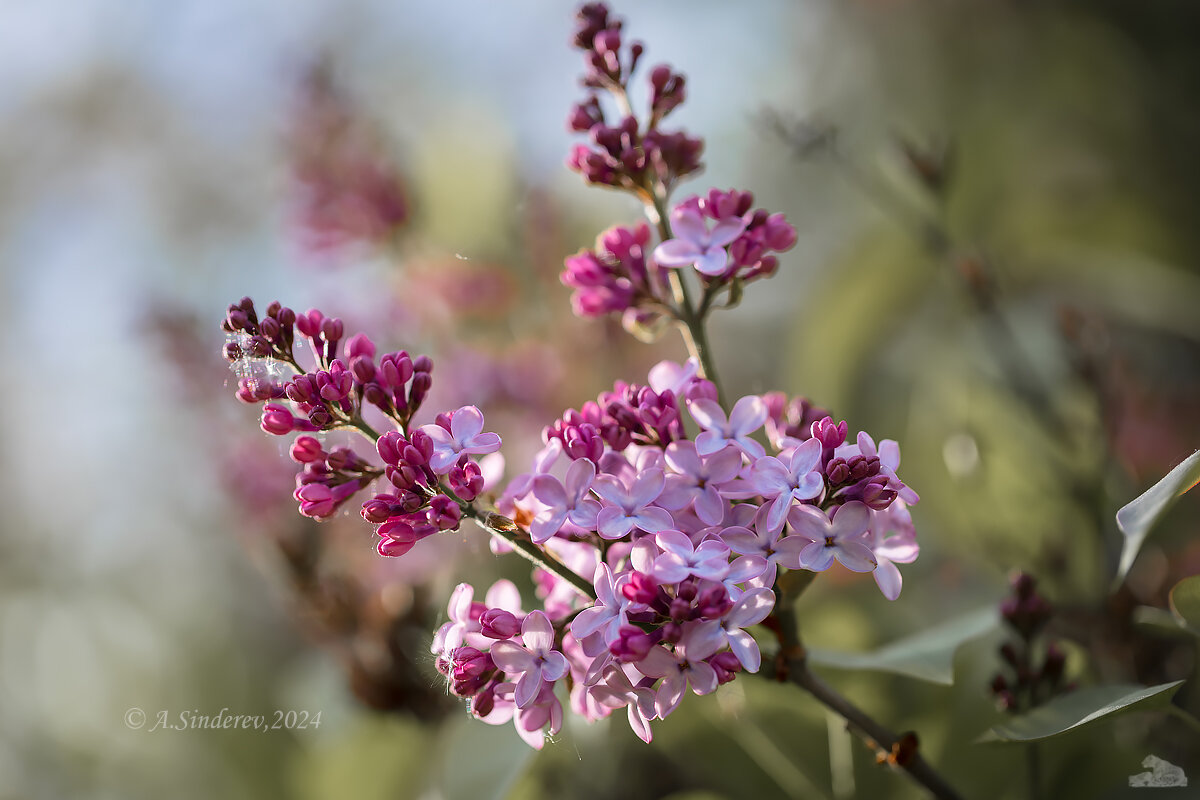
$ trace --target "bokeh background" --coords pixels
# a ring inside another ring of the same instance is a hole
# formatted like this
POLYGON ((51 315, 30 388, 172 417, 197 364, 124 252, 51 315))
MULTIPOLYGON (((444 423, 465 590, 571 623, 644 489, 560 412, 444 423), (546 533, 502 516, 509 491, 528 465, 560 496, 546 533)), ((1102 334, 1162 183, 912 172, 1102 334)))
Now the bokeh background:
MULTIPOLYGON (((622 723, 572 726, 536 756, 511 731, 472 723, 442 692, 426 644, 454 582, 525 574, 522 564, 495 563, 471 530, 399 561, 377 559, 370 530, 352 515, 315 527, 295 515, 283 445, 258 431, 256 411, 235 402, 218 327, 226 304, 243 296, 336 314, 383 345, 436 355, 439 399, 480 404, 512 447, 510 474, 536 445, 540 426, 620 379, 638 381, 658 358, 684 356, 677 339, 637 344, 614 323, 574 319, 557 276, 563 258, 639 212, 631 200, 587 187, 565 168, 567 107, 581 98, 570 6, 525 0, 497 3, 52 0, 0 3, 0 283, 6 382, 0 558, 0 797, 842 797, 919 796, 796 691, 749 678, 687 703, 643 746, 622 723), (131 707, 148 714, 321 712, 319 728, 268 732, 131 730, 123 720, 131 707), (341 179, 365 191, 350 207, 320 205, 341 179)), ((896 604, 883 600, 870 582, 829 574, 801 600, 807 641, 829 648, 865 650, 1001 600, 1011 569, 1029 569, 1061 611, 1050 629, 1069 649, 1068 673, 1081 684, 1189 679, 1176 703, 1197 712, 1195 645, 1133 624, 1137 606, 1163 607, 1175 581, 1200 571, 1199 507, 1185 497, 1116 592, 1110 586, 1120 545, 1112 514, 1200 445, 1200 52, 1193 46, 1200 13, 1188 0, 1151 3, 891 0, 730 3, 614 3, 649 56, 686 72, 690 97, 676 119, 707 141, 706 171, 682 190, 741 187, 797 225, 800 240, 772 281, 750 286, 742 306, 713 320, 713 341, 724 378, 738 393, 779 389, 806 395, 858 428, 900 441, 923 549, 896 604)), ((828 676, 892 728, 919 730, 924 750, 969 797, 1025 797, 1022 748, 972 744, 1000 716, 988 691, 1001 631, 963 646, 950 689, 872 672, 828 676)), ((1174 761, 1200 781, 1196 733, 1163 715, 1141 714, 1051 742, 1041 752, 1046 796, 1118 796, 1149 753, 1174 761)))

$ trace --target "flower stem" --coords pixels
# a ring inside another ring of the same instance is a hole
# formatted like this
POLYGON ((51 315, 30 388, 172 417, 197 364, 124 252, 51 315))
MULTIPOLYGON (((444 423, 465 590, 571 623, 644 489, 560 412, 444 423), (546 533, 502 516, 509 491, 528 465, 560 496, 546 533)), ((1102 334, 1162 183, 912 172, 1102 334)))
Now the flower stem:
MULTIPOLYGON (((699 361, 701 376, 712 382, 717 388, 719 403, 725 408, 724 394, 711 352, 704 323, 704 315, 693 303, 688 285, 678 270, 672 268, 668 273, 668 281, 674 298, 676 317, 679 323, 680 332, 689 353, 699 361)), ((647 217, 658 229, 660 240, 664 242, 673 237, 666 211, 666 199, 663 193, 653 192, 645 204, 647 217)))
POLYGON ((772 625, 781 645, 777 676, 779 680, 791 682, 808 692, 821 703, 845 720, 848 729, 876 751, 882 761, 903 769, 912 779, 927 789, 933 797, 949 800, 961 797, 922 756, 918 750, 914 734, 897 735, 876 721, 844 697, 809 670, 806 651, 800 639, 795 611, 792 604, 796 596, 780 590, 774 614, 776 624, 772 625))
POLYGON ((520 530, 512 520, 493 512, 481 511, 467 504, 464 509, 464 515, 470 517, 480 528, 505 541, 519 554, 537 566, 565 580, 584 596, 594 601, 596 597, 595 589, 590 582, 569 568, 550 553, 523 536, 520 530))

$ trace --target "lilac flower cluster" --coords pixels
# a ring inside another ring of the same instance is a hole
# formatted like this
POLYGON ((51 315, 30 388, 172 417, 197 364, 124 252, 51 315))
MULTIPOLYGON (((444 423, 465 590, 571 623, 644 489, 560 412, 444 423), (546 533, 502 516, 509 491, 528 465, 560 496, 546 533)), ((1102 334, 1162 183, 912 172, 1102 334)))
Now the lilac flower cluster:
POLYGON ((375 527, 381 556, 403 556, 426 538, 471 518, 491 534, 494 551, 514 550, 532 561, 539 608, 526 611, 515 585, 501 580, 478 602, 472 585, 458 584, 432 645, 438 669, 475 716, 494 725, 513 721, 520 735, 535 748, 561 728, 564 712, 558 687, 566 687, 571 711, 593 721, 623 708, 634 733, 649 742, 652 721, 667 718, 689 692, 706 695, 743 672, 758 672, 763 658, 751 629, 776 614, 774 630, 784 630, 776 603, 781 571, 824 572, 836 562, 853 572, 872 573, 883 595, 894 601, 903 588, 898 564, 911 563, 920 553, 908 507, 919 498, 899 477, 898 444, 858 432, 806 401, 772 392, 722 404, 703 326, 722 290, 733 305, 745 283, 775 272, 778 253, 795 245, 796 232, 781 215, 754 208, 750 192, 714 190, 668 207, 676 180, 699 169, 700 140, 659 130, 660 122, 685 99, 684 78, 666 66, 652 69, 649 113, 643 124, 633 114, 626 91, 644 48, 622 43, 621 26, 600 3, 581 9, 574 43, 586 53, 585 87, 608 92, 624 116, 611 125, 595 94, 573 110, 569 125, 592 139, 574 151, 570 163, 590 181, 630 191, 644 203, 651 224, 608 229, 592 249, 567 259, 562 281, 574 289, 573 306, 581 317, 619 313, 632 329, 655 317, 677 321, 695 358, 682 365, 664 361, 651 370, 645 385, 621 383, 548 425, 532 470, 515 478, 494 498, 500 436, 484 430, 484 414, 473 405, 439 413, 426 425, 412 421, 431 387, 432 360, 399 351, 378 357, 372 340, 361 334, 343 341, 344 325, 314 309, 299 315, 275 302, 260 320, 249 298, 229 307, 224 326, 230 338, 224 353, 240 373, 239 399, 263 403, 262 428, 274 435, 300 434, 290 451, 301 467, 295 496, 304 515, 327 518, 359 491, 375 485, 360 514, 375 527), (340 429, 366 436, 375 451, 365 456, 316 438, 340 429), (308 342, 316 361, 311 371, 300 366, 293 349, 297 339, 308 342), (698 282, 704 294, 694 303, 687 283, 698 282))
POLYGON ((223 354, 242 374, 236 395, 245 403, 264 402, 260 427, 270 435, 355 430, 372 440, 382 465, 374 465, 348 447, 334 447, 328 453, 316 437, 300 435, 290 449, 291 458, 301 466, 294 496, 303 515, 319 519, 329 518, 352 496, 382 477, 389 483, 389 491, 379 493, 362 505, 362 517, 378 525, 378 551, 385 556, 401 556, 422 538, 436 532, 456 529, 462 517, 462 505, 475 499, 485 488, 483 469, 473 457, 498 451, 501 441, 496 434, 483 432, 483 414, 473 405, 437 415, 433 423, 413 429, 411 422, 432 386, 433 361, 427 356, 410 357, 406 350, 384 354, 376 361, 376 345, 362 333, 343 341, 344 323, 313 309, 301 314, 272 302, 261 321, 249 297, 229 307, 222 327, 230 337, 223 354), (317 365, 310 372, 302 369, 293 350, 297 334, 310 344, 317 365), (380 436, 366 417, 394 427, 380 436), (286 379, 276 367, 283 363, 294 372, 286 379))
POLYGON ((678 179, 699 170, 702 141, 681 132, 667 135, 657 125, 685 100, 685 78, 666 65, 653 68, 650 75, 650 104, 643 126, 634 114, 628 98, 628 84, 644 50, 640 43, 631 44, 628 57, 622 55, 621 21, 612 18, 604 4, 596 3, 582 7, 574 44, 585 52, 584 86, 609 93, 624 115, 618 123, 610 124, 596 93, 574 107, 567 120, 570 130, 588 134, 590 143, 575 146, 567 163, 588 181, 631 192, 646 205, 657 225, 659 242, 653 249, 648 225, 610 227, 598 237, 595 248, 567 258, 561 281, 574 290, 571 303, 581 317, 621 313, 626 328, 636 331, 650 327, 647 323, 667 316, 682 319, 691 312, 679 308, 667 270, 694 266, 706 290, 699 312, 701 318, 708 312, 719 290, 729 288, 731 305, 747 282, 772 275, 779 265, 775 254, 792 248, 797 232, 780 214, 754 208, 750 192, 712 189, 705 197, 691 196, 667 212, 667 202, 678 179))
POLYGON ((607 7, 601 3, 589 3, 579 10, 573 44, 585 54, 585 73, 581 83, 589 89, 606 91, 614 98, 621 112, 620 120, 610 121, 595 92, 571 109, 567 124, 571 130, 588 134, 590 142, 573 147, 567 165, 591 183, 644 193, 657 184, 668 189, 679 179, 701 169, 702 141, 681 131, 669 132, 659 129, 659 123, 686 99, 685 78, 665 65, 654 66, 649 77, 650 90, 649 113, 645 125, 641 125, 630 107, 628 88, 645 48, 639 41, 624 48, 622 22, 610 16, 607 7))
POLYGON ((762 655, 748 628, 764 621, 776 606, 775 583, 780 570, 825 571, 836 561, 856 572, 873 572, 883 595, 895 600, 902 587, 897 563, 913 562, 919 551, 907 506, 919 498, 896 474, 900 453, 894 441, 875 442, 866 432, 847 442, 848 425, 825 416, 798 432, 787 414, 807 405, 750 395, 737 400, 728 416, 716 401, 713 384, 696 376, 697 365, 662 363, 651 373, 648 386, 620 385, 548 426, 534 470, 511 481, 496 503, 535 544, 578 575, 591 577, 588 599, 557 573, 539 569, 537 579, 542 608, 525 613, 505 586, 493 587, 486 602, 474 602, 474 588, 461 583, 450 603, 449 617, 432 648, 453 693, 469 699, 473 714, 493 724, 513 720, 522 736, 537 748, 561 723, 563 711, 553 686, 561 680, 569 687, 571 710, 591 720, 624 708, 634 733, 649 742, 651 720, 668 717, 688 690, 705 695, 743 671, 758 672, 762 655), (770 431, 771 455, 755 436, 766 426, 770 431))
POLYGON ((1000 708, 1014 714, 1030 710, 1057 695, 1072 691, 1075 687, 1073 683, 1063 683, 1066 655, 1055 641, 1040 642, 1042 632, 1053 615, 1053 605, 1036 590, 1036 580, 1028 573, 1018 572, 1011 579, 1012 594, 1000 604, 1001 617, 1017 638, 1000 644, 999 653, 1005 667, 992 678, 991 690, 1000 708))

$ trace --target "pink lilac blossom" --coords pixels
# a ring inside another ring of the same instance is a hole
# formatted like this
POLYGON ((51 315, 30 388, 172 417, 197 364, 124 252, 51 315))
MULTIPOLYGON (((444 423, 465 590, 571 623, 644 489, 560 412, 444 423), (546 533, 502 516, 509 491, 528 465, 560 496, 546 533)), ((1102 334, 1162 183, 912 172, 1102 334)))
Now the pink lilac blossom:
POLYGON ((729 217, 717 220, 710 230, 701 211, 695 205, 680 205, 670 215, 674 238, 663 242, 656 247, 653 254, 656 262, 662 266, 675 268, 692 266, 703 275, 712 277, 724 274, 728 261, 728 255, 725 248, 741 235, 747 223, 736 217, 729 217))

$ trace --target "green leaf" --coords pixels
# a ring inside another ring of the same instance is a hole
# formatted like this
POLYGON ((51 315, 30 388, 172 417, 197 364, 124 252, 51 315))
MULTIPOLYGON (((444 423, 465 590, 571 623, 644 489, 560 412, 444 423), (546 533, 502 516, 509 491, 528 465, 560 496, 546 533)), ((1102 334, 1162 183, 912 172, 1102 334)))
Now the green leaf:
POLYGON ((1139 606, 1134 608, 1132 615, 1132 622, 1156 634, 1186 638, 1190 632, 1175 615, 1164 609, 1151 606, 1139 606))
POLYGON ((963 643, 993 629, 999 620, 995 607, 987 607, 970 613, 914 635, 891 643, 871 653, 844 653, 819 649, 809 649, 809 659, 811 663, 842 669, 860 669, 889 672, 944 685, 953 684, 953 659, 956 651, 963 643))
POLYGON ((1174 468, 1162 479, 1140 496, 1120 509, 1116 516, 1117 525, 1125 537, 1116 579, 1118 585, 1124 580, 1149 532, 1175 501, 1183 494, 1200 482, 1200 451, 1197 451, 1174 468))
POLYGON ((1190 632, 1200 636, 1200 574, 1183 579, 1173 587, 1170 593, 1170 606, 1175 615, 1190 632))
POLYGON ((1149 687, 1130 685, 1115 685, 1086 688, 1058 697, 1027 713, 994 726, 979 738, 978 742, 1018 742, 1045 739, 1076 729, 1103 718, 1126 712, 1159 710, 1168 706, 1174 693, 1185 682, 1181 680, 1149 687))

